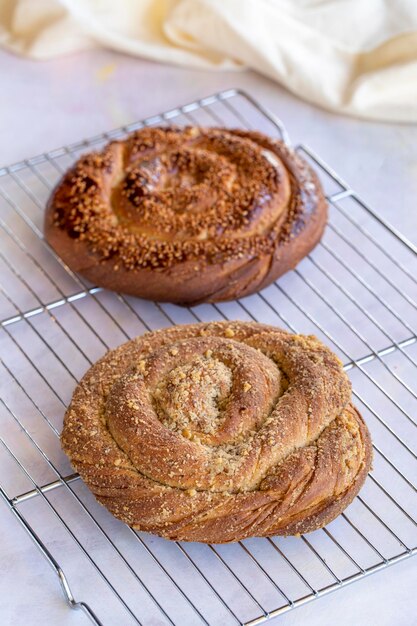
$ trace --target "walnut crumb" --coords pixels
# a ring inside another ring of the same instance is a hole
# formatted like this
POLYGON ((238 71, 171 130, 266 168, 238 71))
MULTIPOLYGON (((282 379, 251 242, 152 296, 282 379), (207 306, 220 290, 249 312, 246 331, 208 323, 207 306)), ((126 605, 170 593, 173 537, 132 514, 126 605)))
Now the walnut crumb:
POLYGON ((213 352, 213 351, 209 349, 205 352, 205 356, 208 358, 210 358, 212 356, 213 352))
POLYGON ((115 460, 114 463, 115 466, 119 466, 121 464, 122 460, 119 458, 115 460))
POLYGON ((185 428, 182 430, 182 434, 185 438, 190 439, 192 435, 191 431, 187 428, 185 428))
POLYGON ((140 371, 144 372, 146 368, 146 362, 144 360, 140 360, 137 365, 139 371, 140 371))
POLYGON ((170 354, 173 356, 176 356, 178 353, 179 352, 177 348, 173 348, 170 350, 170 354))
POLYGON ((243 389, 245 393, 249 391, 252 387, 252 386, 249 382, 245 381, 247 382, 244 382, 243 389))
POLYGON ((228 327, 225 330, 225 336, 230 338, 235 336, 235 333, 232 328, 228 327))
POLYGON ((192 488, 191 488, 186 491, 186 492, 188 495, 192 497, 196 495, 197 493, 196 489, 192 488))

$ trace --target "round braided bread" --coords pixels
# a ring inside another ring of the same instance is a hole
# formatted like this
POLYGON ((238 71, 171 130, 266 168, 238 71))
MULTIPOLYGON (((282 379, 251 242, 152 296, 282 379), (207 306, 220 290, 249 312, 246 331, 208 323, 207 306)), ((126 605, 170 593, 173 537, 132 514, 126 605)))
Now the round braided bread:
POLYGON ((133 527, 172 539, 219 543, 239 540, 246 537, 307 532, 322 526, 334 518, 349 504, 364 482, 371 463, 371 445, 369 433, 359 413, 351 403, 351 387, 338 358, 314 337, 291 334, 277 328, 254 323, 234 322, 215 322, 175 327, 145 334, 111 351, 89 370, 77 388, 65 417, 62 444, 73 465, 99 500, 117 517, 133 527))
POLYGON ((226 300, 244 296, 259 290, 296 265, 318 242, 326 225, 327 207, 318 179, 307 163, 282 142, 254 132, 221 129, 181 128, 143 128, 123 140, 111 142, 101 152, 89 154, 81 158, 60 182, 51 197, 46 211, 45 232, 47 240, 70 267, 98 285, 150 299, 183 303, 226 300))

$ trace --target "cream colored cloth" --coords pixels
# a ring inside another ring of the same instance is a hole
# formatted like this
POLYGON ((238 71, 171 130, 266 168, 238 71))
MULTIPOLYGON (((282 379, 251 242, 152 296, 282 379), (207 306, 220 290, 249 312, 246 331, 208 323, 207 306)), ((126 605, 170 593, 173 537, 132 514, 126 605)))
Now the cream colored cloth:
POLYGON ((97 46, 103 46, 146 58, 198 68, 227 69, 250 67, 276 80, 298 95, 310 101, 334 110, 376 119, 404 121, 417 121, 417 0, 0 0, 0 44, 18 53, 41 59, 97 46))

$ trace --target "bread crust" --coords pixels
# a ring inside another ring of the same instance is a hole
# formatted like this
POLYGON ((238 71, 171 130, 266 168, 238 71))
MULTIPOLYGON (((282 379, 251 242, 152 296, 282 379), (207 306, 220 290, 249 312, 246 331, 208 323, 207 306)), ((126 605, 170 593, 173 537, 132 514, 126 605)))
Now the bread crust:
POLYGON ((72 270, 82 274, 93 284, 148 299, 186 304, 227 300, 243 297, 261 289, 292 268, 312 250, 321 237, 327 220, 327 205, 317 175, 302 158, 281 141, 269 138, 258 132, 220 129, 174 128, 143 128, 122 141, 111 142, 100 152, 84 156, 63 176, 51 196, 46 209, 44 228, 46 239, 72 270))
POLYGON ((96 497, 115 516, 135 528, 176 540, 223 543, 254 536, 286 535, 310 532, 325 525, 341 513, 359 491, 370 468, 372 457, 370 434, 358 410, 352 405, 350 384, 337 357, 314 337, 291 334, 275 327, 245 322, 214 322, 174 327, 143 335, 111 351, 90 369, 77 387, 65 417, 61 442, 72 463, 96 497))

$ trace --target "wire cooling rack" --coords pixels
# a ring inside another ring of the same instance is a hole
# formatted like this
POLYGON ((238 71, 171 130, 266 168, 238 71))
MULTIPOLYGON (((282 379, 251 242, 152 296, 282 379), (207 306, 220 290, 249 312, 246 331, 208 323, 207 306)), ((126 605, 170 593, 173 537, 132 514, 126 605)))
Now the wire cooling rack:
POLYGON ((98 289, 70 271, 42 239, 42 224, 45 201, 60 175, 82 152, 145 125, 174 123, 254 128, 290 141, 281 122, 242 91, 229 90, 115 131, 0 169, 0 310, 1 392, 0 415, 0 495, 56 573, 69 606, 81 609, 80 623, 88 616, 95 624, 255 625, 412 555, 417 551, 416 530, 417 497, 414 482, 417 475, 416 438, 417 391, 416 386, 417 346, 416 338, 417 258, 414 247, 359 199, 355 192, 303 144, 295 147, 320 173, 330 205, 330 221, 320 245, 297 268, 258 294, 237 301, 189 308, 148 302, 98 289), (370 426, 374 443, 374 468, 360 494, 343 514, 324 529, 302 537, 252 539, 225 546, 175 543, 131 530, 100 507, 71 468, 58 443, 63 414, 77 381, 90 365, 107 350, 145 331, 173 324, 219 319, 243 319, 275 324, 297 332, 316 334, 338 353, 351 377, 356 402, 370 426))

